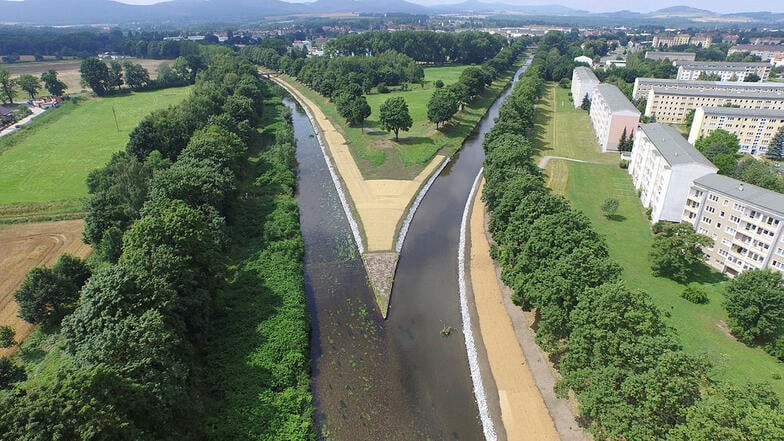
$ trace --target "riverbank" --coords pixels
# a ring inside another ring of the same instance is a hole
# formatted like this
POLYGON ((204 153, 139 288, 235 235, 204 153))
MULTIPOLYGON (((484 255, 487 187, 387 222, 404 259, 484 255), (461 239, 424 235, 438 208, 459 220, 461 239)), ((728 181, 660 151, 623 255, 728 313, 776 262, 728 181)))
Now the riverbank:
POLYGON ((509 441, 548 440, 581 441, 587 439, 576 422, 567 401, 556 398, 553 389, 555 376, 543 353, 535 343, 529 323, 522 310, 511 302, 508 290, 501 282, 495 263, 490 256, 490 242, 485 227, 485 207, 481 197, 484 179, 473 201, 470 220, 470 278, 482 339, 484 343, 492 375, 497 386, 503 424, 509 441))

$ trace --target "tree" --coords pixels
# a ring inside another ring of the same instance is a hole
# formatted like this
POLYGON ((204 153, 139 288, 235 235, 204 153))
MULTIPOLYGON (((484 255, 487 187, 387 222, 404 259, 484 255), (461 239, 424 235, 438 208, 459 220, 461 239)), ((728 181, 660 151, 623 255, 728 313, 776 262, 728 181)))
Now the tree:
POLYGON ((56 96, 62 96, 67 88, 67 85, 62 81, 58 79, 58 73, 53 69, 48 70, 48 71, 41 74, 41 79, 44 84, 44 86, 51 95, 56 96))
POLYGON ((633 143, 633 139, 632 136, 628 135, 626 127, 624 127, 621 137, 618 144, 618 151, 631 151, 633 143))
POLYGON ((764 270, 747 270, 737 276, 725 285, 725 305, 729 319, 728 324, 733 334, 746 343, 763 345, 771 343, 784 334, 784 288, 780 274, 768 269, 764 270))
POLYGON ((666 225, 659 223, 660 232, 655 235, 652 247, 650 252, 651 266, 654 276, 666 277, 681 283, 685 283, 690 280, 699 266, 704 265, 704 254, 702 249, 713 244, 713 239, 697 233, 687 224, 666 225))
POLYGON ((692 109, 688 110, 685 116, 685 121, 686 125, 690 127, 693 123, 694 118, 695 114, 695 109, 692 109))
POLYGON ((784 126, 779 128, 776 134, 771 141, 766 152, 766 156, 770 159, 776 160, 780 160, 784 159, 784 126))
POLYGON ((699 75, 697 79, 699 81, 721 81, 721 77, 719 74, 715 73, 709 73, 702 71, 699 75))
POLYGON ((444 87, 444 82, 441 80, 439 79, 434 82, 434 86, 436 89, 440 89, 444 87))
POLYGON ((349 122, 356 125, 364 125, 364 121, 371 115, 372 110, 365 97, 360 95, 356 97, 351 103, 349 110, 349 122))
POLYGON ((436 124, 436 129, 438 129, 439 123, 444 123, 450 120, 458 111, 458 99, 447 90, 441 89, 437 89, 429 99, 427 111, 428 119, 436 124))
POLYGON ((10 388, 12 384, 24 381, 27 377, 25 370, 21 367, 16 365, 7 357, 0 357, 0 390, 10 388))
POLYGON ((150 81, 149 71, 139 64, 134 64, 129 61, 125 61, 122 65, 123 66, 125 83, 132 89, 137 89, 145 87, 150 81))
POLYGON ((0 67, 0 87, 2 87, 3 97, 3 103, 13 103, 13 99, 15 94, 16 81, 11 78, 10 73, 6 68, 0 67))
POLYGON ((399 141, 399 130, 408 131, 413 123, 408 107, 403 97, 388 98, 381 106, 379 113, 379 117, 382 129, 387 131, 392 130, 395 135, 395 140, 399 141))
POLYGON ((588 94, 587 94, 583 97, 582 101, 581 106, 580 106, 582 110, 590 111, 590 100, 588 94))
POLYGON ((10 348, 16 344, 15 337, 15 331, 12 327, 7 325, 2 325, 4 326, 0 326, 0 348, 10 348))
POLYGON ((746 75, 744 79, 744 82, 758 82, 761 80, 760 76, 754 73, 753 73, 746 75))
POLYGON ((41 87, 40 79, 30 74, 22 74, 16 80, 19 87, 23 90, 29 94, 30 99, 34 99, 41 87))
POLYGON ((618 200, 613 198, 606 198, 603 202, 601 206, 601 212, 606 218, 610 218, 614 216, 617 211, 619 204, 618 200))
POLYGON ((103 96, 109 92, 110 88, 114 86, 115 81, 112 77, 106 64, 97 58, 93 57, 82 60, 80 68, 81 79, 82 84, 91 88, 96 95, 103 96))
POLYGON ((714 130, 714 131, 707 136, 699 139, 695 142, 695 148, 699 151, 719 169, 719 173, 725 175, 733 175, 737 166, 737 152, 739 148, 739 142, 737 136, 722 129, 714 130))

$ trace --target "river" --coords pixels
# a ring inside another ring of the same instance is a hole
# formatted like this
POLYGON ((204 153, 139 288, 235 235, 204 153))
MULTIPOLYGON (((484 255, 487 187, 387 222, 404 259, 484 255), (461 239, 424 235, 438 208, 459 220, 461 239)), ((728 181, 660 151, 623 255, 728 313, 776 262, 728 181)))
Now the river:
MULTIPOLYGON (((301 227, 305 244, 305 278, 311 324, 312 385, 317 423, 322 439, 347 441, 356 440, 481 440, 483 433, 473 392, 463 336, 458 330, 445 337, 441 331, 446 327, 461 328, 457 281, 457 250, 461 217, 471 186, 484 158, 481 139, 492 127, 501 105, 510 92, 509 87, 490 108, 473 135, 435 181, 416 213, 402 249, 394 282, 388 319, 381 320, 358 252, 310 121, 294 101, 288 98, 283 101, 292 110, 299 165, 298 188, 301 227)), ((526 64, 515 77, 524 71, 526 64)))

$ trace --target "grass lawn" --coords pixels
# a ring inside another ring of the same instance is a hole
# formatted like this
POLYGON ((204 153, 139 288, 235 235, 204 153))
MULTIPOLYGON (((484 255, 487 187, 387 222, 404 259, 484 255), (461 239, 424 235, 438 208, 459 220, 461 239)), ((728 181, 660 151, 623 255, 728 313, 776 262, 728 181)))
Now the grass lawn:
POLYGON ((436 131, 434 124, 427 120, 427 104, 435 88, 433 83, 440 78, 446 85, 456 82, 465 66, 425 67, 425 78, 423 84, 413 84, 408 91, 395 90, 386 94, 374 92, 366 96, 373 113, 365 123, 365 129, 349 126, 328 100, 290 77, 286 77, 287 81, 316 103, 326 116, 341 129, 350 147, 352 154, 364 177, 368 179, 413 179, 438 152, 450 155, 456 152, 492 103, 503 90, 511 77, 512 73, 499 78, 476 100, 457 114, 446 126, 436 131), (379 109, 383 101, 396 96, 405 97, 414 123, 409 131, 400 133, 400 142, 394 142, 394 133, 381 131, 378 119, 379 109))
MULTIPOLYGON (((695 305, 679 297, 686 286, 667 279, 652 276, 648 254, 653 240, 649 222, 627 172, 616 165, 600 165, 558 161, 551 161, 547 171, 555 182, 563 182, 563 191, 575 208, 582 210, 590 217, 596 230, 607 238, 612 258, 623 266, 625 279, 630 287, 644 289, 651 294, 654 301, 664 314, 669 325, 675 328, 685 349, 690 352, 707 354, 715 365, 713 375, 717 378, 740 382, 747 380, 770 382, 777 393, 784 398, 784 381, 772 379, 775 374, 784 377, 784 365, 760 349, 751 348, 734 340, 725 329, 726 313, 722 305, 721 286, 725 278, 716 272, 707 271, 691 284, 703 289, 709 294, 710 304, 695 305), (601 201, 611 196, 620 202, 618 211, 613 220, 606 219, 600 212, 601 201), (562 170, 566 170, 566 177, 561 176, 562 170)), ((586 112, 559 105, 554 114, 550 103, 546 102, 536 107, 544 110, 543 115, 537 115, 537 146, 542 155, 554 155, 593 160, 600 157, 617 159, 617 154, 600 154, 593 138, 586 138, 583 133, 592 129, 586 112), (556 139, 555 143, 547 144, 546 139, 556 139), (561 131, 559 135, 552 130, 561 131)), ((555 98, 558 103, 564 90, 556 87, 555 98)))
POLYGON ((154 110, 177 104, 189 94, 191 88, 175 88, 151 92, 137 93, 127 96, 92 99, 68 102, 59 108, 48 111, 18 132, 0 139, 0 205, 35 203, 78 199, 87 196, 86 177, 90 171, 104 165, 113 153, 124 148, 130 133, 142 118, 154 110))

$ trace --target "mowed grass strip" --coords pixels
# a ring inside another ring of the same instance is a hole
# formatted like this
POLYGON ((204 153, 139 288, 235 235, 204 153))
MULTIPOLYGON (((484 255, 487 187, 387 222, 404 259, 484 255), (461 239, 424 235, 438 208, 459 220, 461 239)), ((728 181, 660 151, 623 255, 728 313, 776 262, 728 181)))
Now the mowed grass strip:
POLYGON ((500 77, 473 102, 462 110, 442 128, 436 130, 434 124, 427 119, 427 104, 435 89, 434 82, 439 79, 446 85, 456 82, 466 66, 425 67, 425 77, 422 84, 411 84, 406 92, 393 87, 392 92, 384 94, 374 91, 366 97, 373 113, 365 122, 365 128, 349 126, 338 113, 333 103, 290 77, 283 76, 287 81, 316 103, 322 111, 344 134, 355 161, 366 179, 412 179, 420 173, 437 152, 449 155, 455 153, 511 79, 512 73, 500 77), (399 143, 394 141, 394 133, 380 130, 379 108, 386 100, 401 95, 406 101, 414 124, 408 132, 401 131, 399 143))
MULTIPOLYGON (((697 305, 679 297, 686 286, 667 279, 653 276, 650 269, 649 253, 653 240, 650 224, 627 171, 614 164, 606 165, 589 164, 552 160, 547 169, 549 181, 555 183, 574 206, 587 214, 596 230, 606 237, 611 257, 624 268, 624 278, 631 287, 647 290, 663 313, 668 324, 677 330, 680 340, 687 351, 708 355, 715 365, 714 377, 739 383, 746 381, 769 382, 780 396, 784 397, 784 381, 778 378, 784 377, 784 365, 760 349, 750 348, 734 339, 727 331, 722 292, 723 276, 708 270, 689 285, 705 290, 711 301, 706 305, 697 305), (609 197, 619 200, 619 209, 612 219, 604 218, 600 209, 603 200, 609 197)), ((537 105, 537 123, 535 129, 535 145, 540 155, 562 156, 585 160, 614 161, 619 159, 617 153, 599 153, 587 112, 573 107, 568 101, 568 92, 550 83, 544 97, 537 105)))
POLYGON ((80 100, 66 103, 59 108, 48 111, 18 132, 2 139, 0 158, 0 205, 70 200, 86 197, 87 193, 86 178, 89 172, 105 164, 114 152, 121 150, 125 147, 130 133, 142 118, 154 110, 177 104, 189 95, 190 87, 130 94, 126 96, 80 100))

